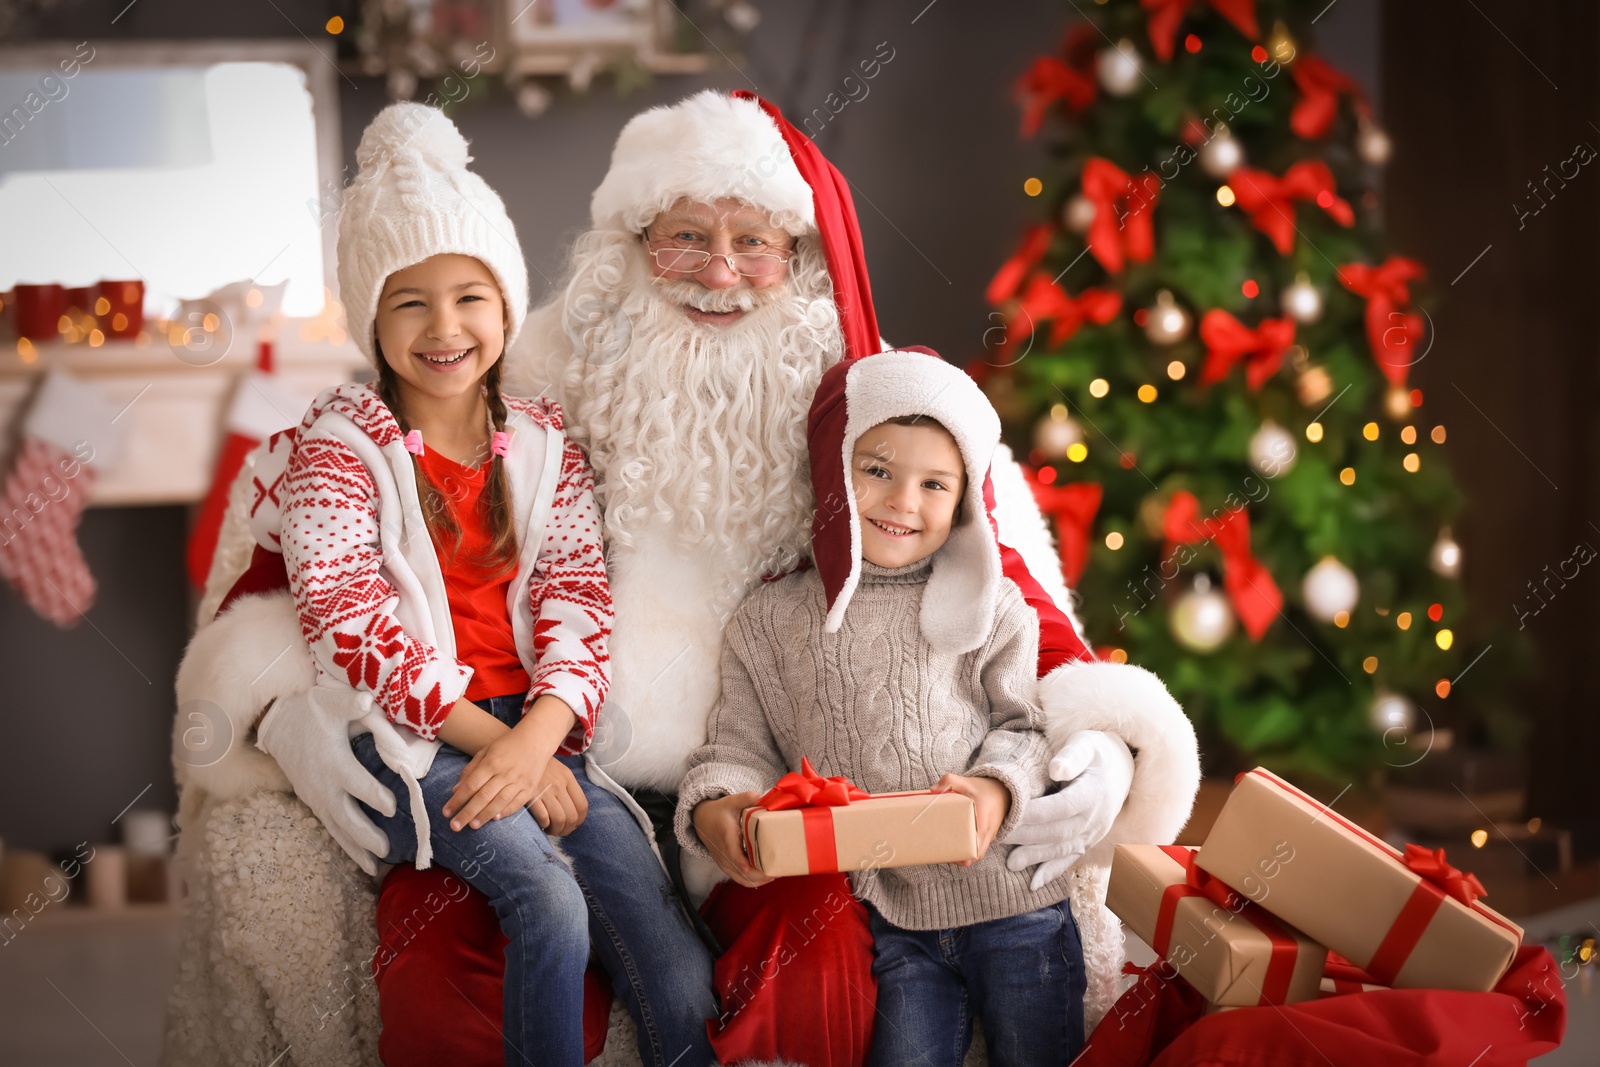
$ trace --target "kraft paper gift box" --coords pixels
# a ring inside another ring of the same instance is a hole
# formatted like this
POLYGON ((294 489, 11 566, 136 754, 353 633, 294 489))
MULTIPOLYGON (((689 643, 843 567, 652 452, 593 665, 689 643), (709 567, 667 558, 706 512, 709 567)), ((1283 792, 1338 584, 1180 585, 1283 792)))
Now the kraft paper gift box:
POLYGON ((1367 972, 1375 983, 1396 987, 1490 991, 1508 967, 1521 941, 1522 929, 1475 899, 1484 893, 1476 878, 1447 865, 1442 850, 1427 850, 1411 844, 1403 854, 1271 773, 1259 768, 1241 776, 1200 851, 1198 866, 1367 972))
POLYGON ((868 794, 841 778, 821 778, 804 759, 801 772, 787 774, 759 805, 745 810, 742 821, 747 856, 767 875, 780 876, 856 871, 978 859, 974 804, 960 794, 927 792, 868 794))
POLYGON ((1113 855, 1106 905, 1213 1005, 1228 1007, 1286 1004, 1316 998, 1327 957, 1326 949, 1193 867, 1193 850, 1179 846, 1117 845, 1113 855))

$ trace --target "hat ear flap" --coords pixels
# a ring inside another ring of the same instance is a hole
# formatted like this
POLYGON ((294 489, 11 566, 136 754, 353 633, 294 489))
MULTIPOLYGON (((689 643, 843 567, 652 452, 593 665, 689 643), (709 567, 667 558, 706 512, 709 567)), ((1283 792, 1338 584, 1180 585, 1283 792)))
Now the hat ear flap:
POLYGON ((923 597, 920 620, 922 633, 935 648, 948 654, 961 654, 979 649, 991 629, 1002 571, 998 546, 984 502, 984 487, 988 480, 987 473, 982 482, 968 476, 959 514, 932 570, 923 597))

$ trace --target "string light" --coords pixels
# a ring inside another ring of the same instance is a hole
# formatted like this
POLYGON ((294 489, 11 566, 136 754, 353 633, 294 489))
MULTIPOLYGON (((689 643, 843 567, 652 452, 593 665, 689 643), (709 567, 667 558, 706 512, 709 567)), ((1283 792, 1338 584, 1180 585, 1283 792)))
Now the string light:
POLYGON ((25 364, 31 364, 37 361, 38 353, 32 341, 28 338, 19 338, 17 345, 18 354, 21 361, 25 364))
POLYGON ((1435 692, 1440 699, 1446 699, 1451 691, 1451 682, 1447 679, 1441 679, 1436 683, 1435 692))
POLYGON ((1152 402, 1157 399, 1158 393, 1155 387, 1149 384, 1144 384, 1138 389, 1137 394, 1139 400, 1147 404, 1152 402))
POLYGON ((1321 422, 1312 422, 1307 427, 1305 433, 1306 437, 1310 442, 1315 443, 1320 442, 1323 438, 1323 428, 1321 422))
POLYGON ((1087 458, 1087 447, 1081 442, 1077 442, 1068 447, 1067 453, 1067 458, 1074 463, 1081 463, 1087 458))
POLYGON ((1341 470, 1339 476, 1341 483, 1347 486, 1354 485, 1356 478, 1356 473, 1353 467, 1346 467, 1341 470))
POLYGON ((1439 444, 1445 443, 1446 439, 1446 428, 1441 424, 1435 426, 1431 433, 1431 438, 1434 443, 1439 444))
POLYGON ((102 296, 95 301, 94 311, 97 316, 103 316, 109 313, 110 309, 110 302, 106 297, 102 296))
POLYGON ((1235 202, 1235 194, 1231 187, 1226 184, 1219 186, 1216 194, 1216 198, 1219 204, 1224 207, 1231 207, 1235 202))
POLYGON ((1487 831, 1479 829, 1472 832, 1470 839, 1474 847, 1481 848, 1485 845, 1488 839, 1487 831))
POLYGON ((326 31, 332 35, 337 35, 342 32, 344 25, 342 17, 336 15, 327 20, 325 27, 326 31))
POLYGON ((1377 441, 1380 434, 1380 428, 1376 422, 1368 422, 1363 428, 1363 435, 1367 441, 1377 441))
POLYGON ((1438 631, 1435 637, 1436 643, 1441 650, 1449 650, 1453 644, 1453 633, 1450 629, 1446 628, 1438 631))
POLYGON ((1099 398, 1103 398, 1109 393, 1109 384, 1107 380, 1103 378, 1096 378, 1090 383, 1089 390, 1092 397, 1099 398))
POLYGON ((1410 612, 1401 612, 1396 618, 1396 623, 1399 629, 1404 631, 1409 629, 1412 621, 1412 616, 1410 612))
POLYGON ((1417 435, 1415 427, 1411 425, 1407 425, 1401 431, 1401 439, 1404 444, 1411 445, 1416 444, 1417 435))
POLYGON ((1196 35, 1191 33, 1185 37, 1185 47, 1188 52, 1192 54, 1197 53, 1201 50, 1202 44, 1201 39, 1196 35))
POLYGON ((1342 629, 1348 627, 1350 620, 1350 613, 1346 610, 1341 610, 1335 614, 1333 621, 1335 626, 1342 629))
POLYGON ((1186 366, 1182 361, 1174 360, 1167 365, 1167 373, 1169 378, 1174 381, 1182 380, 1186 374, 1186 366))
POLYGON ((1119 648, 1113 648, 1109 654, 1109 661, 1120 664, 1125 664, 1128 660, 1128 655, 1125 649, 1119 648))
POLYGON ((1363 661, 1363 668, 1366 673, 1371 674, 1375 674, 1379 664, 1379 659, 1375 656, 1367 656, 1363 661))
POLYGON ((1416 473, 1420 467, 1420 459, 1417 453, 1413 452, 1407 454, 1403 460, 1403 465, 1405 470, 1412 473, 1416 473))
POLYGON ((1036 197, 1042 192, 1043 184, 1041 180, 1036 177, 1030 177, 1024 181, 1023 189, 1026 195, 1030 197, 1036 197))
POLYGON ((1119 550, 1124 545, 1124 537, 1119 531, 1111 531, 1106 535, 1105 540, 1106 547, 1113 551, 1119 550))
POLYGON ((1413 388, 1409 394, 1409 399, 1412 407, 1415 408, 1422 406, 1423 402, 1423 392, 1419 389, 1413 388))
POLYGON ((1428 610, 1428 616, 1431 621, 1436 622, 1441 621, 1443 612, 1442 604, 1438 603, 1433 603, 1428 610))
POLYGON ((1241 291, 1246 298, 1253 299, 1259 295, 1259 286, 1255 280, 1251 279, 1246 279, 1241 286, 1241 291))

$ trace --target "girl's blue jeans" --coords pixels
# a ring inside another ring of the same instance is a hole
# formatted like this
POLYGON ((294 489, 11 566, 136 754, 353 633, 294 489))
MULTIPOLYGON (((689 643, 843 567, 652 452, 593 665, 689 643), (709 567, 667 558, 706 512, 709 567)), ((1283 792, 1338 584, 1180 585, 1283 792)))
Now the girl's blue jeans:
MULTIPOLYGON (((442 745, 421 784, 435 860, 489 897, 507 939, 503 1039, 507 1066, 582 1067, 583 975, 593 949, 636 1023, 641 1058, 657 1067, 714 1064, 705 1022, 717 1016, 709 952, 693 930, 638 822, 617 796, 589 781, 582 756, 557 756, 573 773, 589 802, 585 821, 559 843, 572 862, 570 869, 527 808, 476 829, 452 830, 442 811, 470 757, 447 743, 442 745)), ((390 818, 361 805, 389 840, 388 864, 410 863, 416 857, 416 837, 407 786, 382 760, 369 733, 351 740, 357 759, 394 793, 397 811, 390 818)), ((523 695, 490 698, 476 703, 510 726, 521 720, 523 695)))

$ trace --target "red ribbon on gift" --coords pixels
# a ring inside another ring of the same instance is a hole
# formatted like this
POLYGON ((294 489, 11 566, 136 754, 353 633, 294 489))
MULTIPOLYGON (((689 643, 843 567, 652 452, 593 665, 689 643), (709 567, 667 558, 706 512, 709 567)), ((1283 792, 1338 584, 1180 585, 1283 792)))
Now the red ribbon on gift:
POLYGON ((1251 552, 1248 514, 1243 507, 1231 508, 1220 518, 1200 519, 1198 499, 1189 491, 1179 491, 1173 496, 1163 520, 1163 532, 1168 543, 1167 555, 1174 544, 1213 541, 1222 554, 1224 566, 1224 585, 1236 613, 1253 641, 1259 641, 1283 606, 1283 597, 1270 572, 1251 552))
POLYGON ((1408 282, 1424 277, 1425 272, 1421 263, 1404 257, 1391 257, 1375 268, 1364 264, 1348 264, 1338 270, 1339 279, 1347 290, 1367 300, 1365 322, 1370 347, 1375 361, 1392 386, 1404 388, 1409 366, 1417 359, 1416 348, 1424 336, 1423 317, 1409 310, 1410 295, 1408 282))
POLYGON ((1247 385, 1255 392, 1280 370, 1285 352, 1294 343, 1295 322, 1288 318, 1265 319, 1254 329, 1245 326, 1225 310, 1212 309, 1203 316, 1200 327, 1200 337, 1207 349, 1206 360, 1202 368, 1201 383, 1207 385, 1223 380, 1238 362, 1245 361, 1247 385))
POLYGON ((1266 910, 1252 904, 1195 864, 1195 850, 1181 846, 1161 846, 1161 850, 1185 869, 1185 881, 1168 886, 1163 892, 1151 948, 1164 960, 1169 952, 1177 902, 1188 897, 1204 897, 1251 923, 1270 940, 1271 948, 1267 970, 1258 1005, 1280 1005, 1286 1002, 1298 954, 1298 943, 1266 910))
POLYGON ((1291 110, 1290 125, 1296 135, 1307 140, 1319 139, 1327 133, 1337 114, 1338 97, 1342 94, 1352 95, 1358 113, 1365 118, 1370 112, 1359 83, 1318 56, 1306 54, 1291 66, 1292 76, 1302 95, 1291 110))
POLYGON ((1105 270, 1113 274, 1121 273, 1125 260, 1147 262, 1153 254, 1153 209, 1159 197, 1161 179, 1151 172, 1134 178, 1106 159, 1095 157, 1085 163, 1082 175, 1082 195, 1094 205, 1095 213, 1087 235, 1089 250, 1105 270))
POLYGON ((1248 214, 1254 226, 1272 239, 1280 255, 1287 255, 1292 251, 1295 232, 1295 200, 1304 200, 1314 202, 1345 228, 1354 225, 1354 212, 1347 202, 1337 196, 1335 183, 1330 169, 1322 161, 1303 161, 1290 166, 1280 178, 1260 170, 1239 167, 1228 176, 1227 183, 1235 195, 1235 205, 1248 214))
POLYGON ((1103 498, 1103 489, 1098 483, 1080 482, 1057 486, 1042 481, 1036 472, 1029 472, 1029 485, 1041 512, 1055 520, 1062 572, 1069 586, 1075 586, 1086 565, 1089 553, 1089 538, 1093 522, 1103 498))
POLYGON ((757 808, 770 811, 801 810, 810 873, 833 872, 839 870, 832 809, 870 798, 870 794, 856 786, 843 776, 824 777, 817 773, 807 758, 803 757, 800 771, 786 773, 744 816, 745 837, 748 842, 749 819, 757 808))
POLYGON ((1274 787, 1298 797, 1318 808, 1320 813, 1369 844, 1380 854, 1421 877, 1364 969, 1375 984, 1391 986, 1447 897, 1452 897, 1481 916, 1514 933, 1518 930, 1508 921, 1478 905, 1477 899, 1487 894, 1481 883, 1473 874, 1462 872, 1445 861, 1444 849, 1430 850, 1408 843, 1404 856, 1381 840, 1283 780, 1257 769, 1238 775, 1235 782, 1249 774, 1257 776, 1274 787))
MULTIPOLYGON (((1141 0, 1141 5, 1148 14, 1148 30, 1152 46, 1163 62, 1170 62, 1174 49, 1174 40, 1178 27, 1191 5, 1191 0, 1141 0)), ((1255 13, 1254 0, 1208 0, 1208 4, 1252 42, 1258 40, 1260 35, 1255 13)))
POLYGON ((1054 57, 1044 56, 1038 58, 1014 85, 1014 93, 1023 108, 1021 133, 1026 138, 1036 134, 1049 107, 1058 101, 1063 101, 1071 112, 1077 113, 1092 103, 1096 94, 1096 82, 1087 74, 1054 57))

